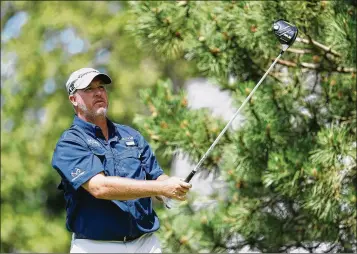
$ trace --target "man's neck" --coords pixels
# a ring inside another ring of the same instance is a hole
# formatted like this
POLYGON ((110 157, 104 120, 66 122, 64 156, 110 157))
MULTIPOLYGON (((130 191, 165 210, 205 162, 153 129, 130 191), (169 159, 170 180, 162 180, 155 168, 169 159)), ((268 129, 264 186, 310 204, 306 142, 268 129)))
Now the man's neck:
POLYGON ((85 121, 92 123, 101 128, 101 130, 106 140, 108 140, 109 136, 109 132, 108 127, 107 120, 106 116, 101 116, 91 117, 85 116, 78 114, 78 117, 85 121))

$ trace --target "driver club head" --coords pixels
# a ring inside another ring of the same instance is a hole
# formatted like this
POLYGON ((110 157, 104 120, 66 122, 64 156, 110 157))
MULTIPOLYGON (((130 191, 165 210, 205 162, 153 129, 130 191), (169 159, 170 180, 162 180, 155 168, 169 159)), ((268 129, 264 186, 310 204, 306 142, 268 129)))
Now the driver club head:
POLYGON ((279 19, 273 23, 273 30, 279 41, 282 45, 283 51, 284 51, 293 44, 297 36, 298 32, 298 31, 297 27, 282 19, 279 19))

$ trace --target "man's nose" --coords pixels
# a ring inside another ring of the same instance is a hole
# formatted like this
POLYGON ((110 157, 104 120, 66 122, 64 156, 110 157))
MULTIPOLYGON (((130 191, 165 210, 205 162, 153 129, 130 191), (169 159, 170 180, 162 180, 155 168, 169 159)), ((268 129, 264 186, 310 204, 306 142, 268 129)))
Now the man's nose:
POLYGON ((98 87, 94 89, 94 94, 97 95, 101 95, 102 94, 102 90, 98 87))

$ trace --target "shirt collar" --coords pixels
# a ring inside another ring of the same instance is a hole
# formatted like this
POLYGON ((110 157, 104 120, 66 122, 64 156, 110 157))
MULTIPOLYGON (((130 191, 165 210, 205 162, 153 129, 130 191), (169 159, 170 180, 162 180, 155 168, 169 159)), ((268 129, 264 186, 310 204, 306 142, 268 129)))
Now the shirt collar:
MULTIPOLYGON (((95 137, 96 137, 98 133, 101 133, 101 131, 100 127, 92 123, 85 121, 77 116, 76 114, 73 121, 73 124, 78 126, 85 130, 85 132, 94 136, 95 137)), ((116 127, 115 127, 114 123, 107 118, 108 129, 109 133, 109 139, 114 138, 112 137, 118 136, 120 140, 120 136, 118 132, 116 127)))

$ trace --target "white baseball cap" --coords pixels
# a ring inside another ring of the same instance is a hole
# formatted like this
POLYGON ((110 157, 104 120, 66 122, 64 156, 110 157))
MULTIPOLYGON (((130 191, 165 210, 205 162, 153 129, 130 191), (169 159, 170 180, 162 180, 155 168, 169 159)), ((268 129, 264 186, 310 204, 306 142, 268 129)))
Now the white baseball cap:
POLYGON ((81 68, 71 74, 66 84, 66 89, 68 93, 68 94, 72 94, 77 90, 86 88, 92 81, 95 77, 100 77, 102 81, 106 84, 110 84, 112 82, 109 76, 96 70, 92 68, 81 68))

